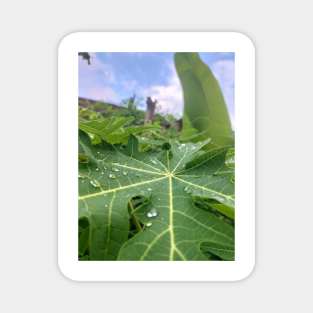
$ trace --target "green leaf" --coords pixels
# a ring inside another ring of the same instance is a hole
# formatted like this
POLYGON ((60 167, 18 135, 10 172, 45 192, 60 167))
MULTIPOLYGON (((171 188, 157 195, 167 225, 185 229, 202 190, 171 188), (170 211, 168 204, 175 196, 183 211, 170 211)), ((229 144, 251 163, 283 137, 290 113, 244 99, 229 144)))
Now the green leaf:
POLYGON ((101 141, 101 139, 106 142, 112 144, 126 143, 128 139, 131 134, 135 135, 144 131, 155 128, 153 125, 139 126, 127 126, 132 122, 134 118, 132 117, 113 117, 111 118, 102 118, 88 121, 82 120, 79 123, 79 128, 90 136, 94 144, 99 144, 101 141))
POLYGON ((233 142, 233 133, 226 105, 219 84, 208 66, 202 61, 197 53, 175 53, 175 66, 182 85, 184 97, 183 134, 189 134, 191 127, 196 129, 201 134, 195 139, 202 139, 211 138, 214 145, 217 146, 231 145, 233 142))
POLYGON ((225 162, 226 166, 232 169, 236 168, 235 167, 235 150, 236 149, 232 148, 230 149, 229 149, 226 156, 226 160, 225 162))
POLYGON ((182 130, 180 134, 180 140, 185 142, 192 141, 197 141, 198 135, 199 137, 199 132, 196 128, 192 127, 192 125, 187 115, 184 115, 183 129, 182 130))
POLYGON ((89 222, 87 218, 85 217, 86 218, 81 218, 79 221, 79 256, 84 256, 86 253, 88 248, 89 240, 89 222))
POLYGON ((200 149, 208 142, 193 144, 180 144, 176 142, 170 142, 168 149, 158 153, 147 152, 139 154, 135 157, 127 154, 124 149, 103 143, 96 146, 92 145, 88 136, 81 132, 80 137, 81 148, 88 157, 89 163, 80 163, 79 198, 80 218, 87 218, 89 223, 89 260, 205 260, 212 259, 211 254, 223 260, 234 260, 234 227, 207 210, 202 209, 195 205, 195 198, 209 199, 230 208, 234 208, 234 187, 230 180, 228 175, 214 174, 221 168, 225 167, 225 156, 228 149, 217 149, 211 152, 204 152, 200 149), (146 199, 147 204, 137 207, 129 214, 128 205, 135 196, 146 199), (138 232, 130 237, 130 220, 133 215, 140 224, 138 232), (206 247, 201 249, 201 244, 206 247))
POLYGON ((131 157, 136 157, 139 153, 139 145, 138 141, 136 137, 132 135, 130 135, 127 146, 126 145, 126 150, 127 154, 131 157))

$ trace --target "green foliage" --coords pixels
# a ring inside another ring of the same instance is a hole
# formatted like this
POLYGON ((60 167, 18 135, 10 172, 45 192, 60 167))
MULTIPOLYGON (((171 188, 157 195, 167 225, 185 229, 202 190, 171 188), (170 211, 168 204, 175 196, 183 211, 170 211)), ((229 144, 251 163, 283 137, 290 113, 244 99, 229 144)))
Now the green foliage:
POLYGON ((199 132, 198 137, 193 138, 193 140, 199 140, 207 138, 212 138, 211 144, 218 146, 230 145, 233 144, 233 133, 226 105, 219 84, 209 68, 200 58, 198 53, 175 53, 175 66, 183 88, 184 98, 184 116, 183 123, 184 131, 189 135, 190 128, 194 128, 199 132))
POLYGON ((181 144, 172 140, 166 149, 142 153, 138 152, 138 143, 132 135, 126 147, 107 144, 103 142, 94 146, 86 134, 80 133, 80 147, 89 160, 89 163, 80 163, 79 195, 80 221, 79 252, 82 259, 97 260, 208 260, 214 255, 216 259, 234 260, 234 227, 226 219, 222 219, 213 212, 198 205, 198 199, 208 199, 232 211, 234 207, 234 188, 228 173, 215 175, 225 166, 226 148, 218 149, 205 153, 200 149, 207 143, 181 144), (205 250, 201 249, 200 245, 205 243, 205 250))
POLYGON ((129 117, 130 116, 134 118, 134 124, 136 125, 140 125, 144 123, 144 112, 140 110, 138 110, 138 107, 142 101, 142 99, 138 99, 135 94, 134 96, 122 101, 122 106, 128 109, 126 110, 121 110, 120 112, 116 112, 116 115, 129 117))
POLYGON ((175 53, 175 64, 184 92, 184 105, 183 130, 179 129, 181 125, 172 115, 163 116, 157 113, 152 124, 144 125, 144 112, 137 110, 141 100, 134 96, 122 102, 122 108, 106 103, 96 103, 79 109, 79 222, 78 228, 79 243, 78 250, 79 260, 234 260, 234 234, 235 226, 234 187, 235 157, 233 133, 226 107, 219 85, 209 69, 200 59, 197 53, 175 53))
POLYGON ((156 127, 152 125, 133 126, 129 126, 133 119, 132 117, 114 117, 112 118, 103 118, 87 121, 81 120, 79 124, 79 128, 83 131, 90 135, 93 143, 97 144, 101 142, 101 140, 105 141, 111 144, 126 143, 128 139, 131 134, 136 134, 141 133, 150 129, 155 129, 156 127))

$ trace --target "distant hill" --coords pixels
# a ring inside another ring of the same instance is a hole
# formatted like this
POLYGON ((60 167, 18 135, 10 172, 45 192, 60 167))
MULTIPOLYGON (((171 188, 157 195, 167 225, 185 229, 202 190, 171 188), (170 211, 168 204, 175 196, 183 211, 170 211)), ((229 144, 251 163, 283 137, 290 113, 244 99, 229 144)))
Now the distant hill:
MULTIPOLYGON (((114 111, 118 111, 124 115, 128 116, 131 114, 129 108, 117 105, 112 103, 93 100, 85 98, 79 97, 78 100, 80 108, 87 108, 92 107, 92 110, 101 113, 105 115, 111 115, 114 111)), ((182 125, 182 119, 177 119, 174 123, 170 123, 165 117, 158 113, 157 112, 154 116, 153 120, 159 120, 162 127, 167 128, 174 127, 181 131, 182 125)), ((133 116, 135 113, 137 123, 141 125, 144 121, 144 116, 145 112, 139 109, 135 109, 132 113, 133 116)))
POLYGON ((117 105, 112 103, 93 100, 85 98, 80 97, 78 98, 79 106, 79 107, 83 108, 87 108, 91 106, 94 108, 92 109, 98 112, 104 113, 108 111, 120 110, 127 110, 127 108, 120 106, 117 105))

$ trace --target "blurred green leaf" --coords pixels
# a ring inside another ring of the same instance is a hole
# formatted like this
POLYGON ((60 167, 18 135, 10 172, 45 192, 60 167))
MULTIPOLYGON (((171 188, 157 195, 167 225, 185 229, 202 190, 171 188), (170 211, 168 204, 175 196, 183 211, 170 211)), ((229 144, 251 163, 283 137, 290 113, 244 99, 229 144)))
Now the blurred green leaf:
POLYGON ((202 140, 208 138, 212 139, 212 144, 216 146, 223 146, 233 144, 234 138, 230 120, 225 102, 219 84, 208 66, 202 61, 197 53, 175 53, 175 66, 182 85, 184 96, 184 105, 183 132, 190 132, 190 127, 195 129, 200 133, 196 140, 202 140))
POLYGON ((151 125, 133 126, 129 126, 134 119, 133 117, 127 117, 117 116, 119 117, 106 118, 102 118, 94 120, 87 121, 81 120, 79 124, 79 128, 90 136, 93 144, 100 144, 101 139, 106 142, 112 144, 127 143, 128 139, 130 135, 134 135, 155 128, 155 126, 151 125))

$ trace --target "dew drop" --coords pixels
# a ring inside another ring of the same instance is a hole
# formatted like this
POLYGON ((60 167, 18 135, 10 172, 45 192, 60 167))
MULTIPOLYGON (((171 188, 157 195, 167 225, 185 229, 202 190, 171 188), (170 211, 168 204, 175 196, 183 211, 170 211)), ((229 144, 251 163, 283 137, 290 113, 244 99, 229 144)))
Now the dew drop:
POLYGON ((148 191, 152 191, 152 188, 147 188, 148 191))
POLYGON ((123 175, 126 176, 128 175, 128 172, 124 171, 123 170, 123 175))
POLYGON ((184 189, 185 192, 189 194, 190 192, 191 194, 191 191, 187 185, 184 189))
POLYGON ((115 168, 112 168, 112 171, 117 172, 119 172, 119 169, 115 168))
POLYGON ((149 221, 148 224, 147 222, 145 226, 147 227, 151 227, 152 225, 151 221, 150 223, 149 221))
POLYGON ((99 168, 94 169, 97 171, 99 171, 99 168))
POLYGON ((109 178, 114 179, 117 177, 113 174, 109 174, 109 178))
POLYGON ((90 183, 92 186, 98 188, 96 187, 100 187, 100 185, 98 181, 96 180, 91 180, 90 183))
POLYGON ((157 217, 158 215, 158 214, 157 210, 153 208, 154 209, 152 209, 147 213, 147 217, 150 218, 157 217))
POLYGON ((105 203, 105 207, 108 207, 107 203, 106 205, 105 203))
POLYGON ((157 161, 153 159, 151 159, 151 162, 156 165, 157 163, 157 161))
POLYGON ((103 172, 102 170, 101 175, 104 175, 104 171, 103 172))

